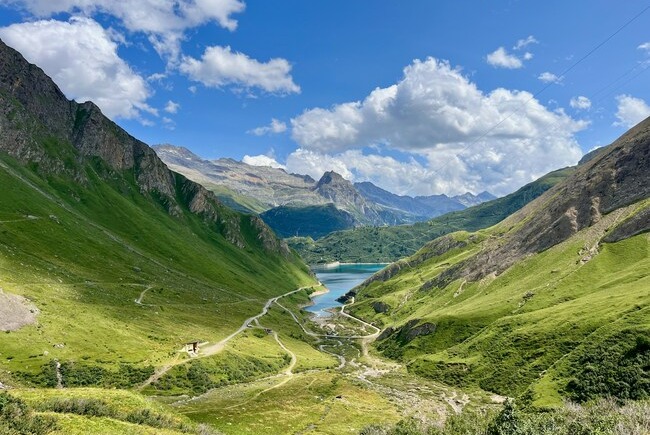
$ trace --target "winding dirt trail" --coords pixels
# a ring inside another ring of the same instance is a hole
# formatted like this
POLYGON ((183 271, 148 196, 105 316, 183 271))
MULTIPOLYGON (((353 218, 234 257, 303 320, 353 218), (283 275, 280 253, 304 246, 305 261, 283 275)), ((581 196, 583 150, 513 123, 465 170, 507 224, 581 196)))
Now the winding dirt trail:
POLYGON ((377 337, 381 331, 381 330, 373 325, 366 322, 349 314, 348 314, 343 311, 346 305, 342 306, 340 314, 346 317, 354 320, 361 323, 365 326, 375 329, 376 331, 375 333, 368 335, 345 335, 323 334, 318 334, 311 331, 307 330, 294 313, 279 303, 276 302, 276 305, 288 312, 296 323, 298 324, 305 334, 317 338, 349 339, 373 339, 377 337))
POLYGON ((302 287, 297 289, 276 297, 269 299, 264 306, 261 312, 258 314, 245 320, 240 328, 222 340, 212 345, 210 345, 200 349, 201 355, 199 355, 204 357, 212 355, 221 351, 229 341, 249 327, 252 322, 257 322, 262 317, 268 313, 270 306, 278 300, 305 289, 306 287, 302 287))
POLYGON ((288 354, 289 354, 291 358, 289 366, 285 369, 284 374, 288 376, 293 376, 293 369, 297 363, 297 358, 296 354, 286 347, 279 338, 277 332, 273 331, 273 336, 276 341, 281 348, 288 354))
POLYGON ((337 340, 337 346, 324 344, 319 345, 319 350, 325 353, 333 356, 339 359, 339 366, 335 369, 340 370, 344 368, 347 362, 346 358, 343 355, 332 352, 326 350, 325 347, 340 347, 344 344, 342 342, 337 340))
MULTIPOLYGON (((225 338, 218 342, 200 349, 200 354, 196 358, 203 358, 214 355, 224 349, 227 343, 249 327, 250 323, 257 322, 262 317, 267 314, 271 305, 279 299, 285 297, 303 290, 308 287, 302 287, 272 298, 267 301, 263 307, 260 313, 245 320, 241 326, 234 332, 225 338)), ((180 360, 180 352, 172 361, 162 367, 151 376, 136 389, 140 390, 161 378, 165 374, 172 368, 176 366, 191 361, 188 359, 180 360)), ((295 354, 289 353, 295 358, 295 354)), ((283 344, 280 345, 286 350, 283 344)))
MULTIPOLYGON (((293 370, 297 362, 297 357, 295 353, 286 347, 279 337, 276 331, 272 331, 272 334, 275 340, 278 344, 291 358, 289 365, 283 372, 265 379, 268 380, 284 377, 281 381, 267 388, 256 393, 256 394, 242 402, 230 406, 223 409, 230 409, 242 406, 256 399, 267 392, 280 387, 287 383, 295 376, 293 370)), ((262 327, 257 320, 256 321, 259 327, 262 327)))
MULTIPOLYGON (((375 330, 373 334, 362 336, 350 337, 360 339, 360 342, 362 350, 362 356, 369 359, 368 346, 381 334, 381 329, 365 321, 347 313, 345 313, 345 307, 350 304, 346 304, 341 307, 340 314, 342 316, 358 322, 365 326, 375 330)), ((351 299, 350 305, 354 303, 354 298, 351 299)), ((374 357, 372 360, 374 361, 374 357)))
POLYGON ((150 286, 148 286, 141 292, 139 296, 134 302, 139 305, 146 305, 142 303, 142 301, 143 299, 148 290, 149 290, 154 287, 150 286))

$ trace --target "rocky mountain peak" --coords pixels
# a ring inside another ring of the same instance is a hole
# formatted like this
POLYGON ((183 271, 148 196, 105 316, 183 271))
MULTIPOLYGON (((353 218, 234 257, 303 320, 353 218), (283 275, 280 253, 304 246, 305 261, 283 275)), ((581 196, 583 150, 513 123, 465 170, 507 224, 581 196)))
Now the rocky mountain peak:
POLYGON ((361 196, 354 187, 352 183, 344 178, 339 174, 333 171, 327 171, 317 183, 314 189, 321 195, 327 199, 337 203, 353 202, 356 203, 365 202, 361 196))
POLYGON ((168 153, 177 157, 188 160, 199 162, 203 161, 203 159, 185 147, 172 145, 173 144, 158 144, 151 147, 158 153, 168 153))
MULTIPOLYGON (((21 54, 0 41, 0 149, 24 164, 28 164, 40 174, 46 176, 54 174, 70 178, 81 184, 90 183, 89 166, 95 175, 128 189, 133 180, 143 195, 164 206, 171 216, 182 217, 184 209, 189 210, 222 233, 232 244, 243 248, 245 238, 240 229, 240 217, 220 203, 216 196, 200 185, 169 170, 151 147, 133 137, 104 115, 98 106, 91 102, 79 103, 68 100, 52 80, 38 67, 27 62, 21 54)), ((279 241, 275 245, 269 238, 270 231, 267 227, 260 237, 263 245, 282 255, 286 255, 286 249, 279 241)), ((181 155, 197 157, 187 150, 181 150, 181 155)), ((261 232, 260 225, 256 222, 256 228, 261 232)))
POLYGON ((323 175, 318 182, 316 186, 317 189, 325 185, 337 185, 348 186, 352 187, 352 183, 342 177, 341 175, 334 171, 326 171, 323 175))

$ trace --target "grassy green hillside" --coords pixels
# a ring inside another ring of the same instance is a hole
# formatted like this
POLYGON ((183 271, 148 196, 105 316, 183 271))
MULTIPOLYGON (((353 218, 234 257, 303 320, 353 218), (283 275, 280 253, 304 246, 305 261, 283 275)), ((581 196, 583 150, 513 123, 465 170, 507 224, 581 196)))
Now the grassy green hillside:
MULTIPOLYGON (((411 371, 455 385, 473 385, 508 396, 522 396, 540 406, 559 404, 563 398, 582 400, 612 393, 618 387, 621 398, 647 398, 650 391, 648 364, 650 356, 647 338, 650 334, 650 236, 643 234, 615 243, 601 245, 599 254, 586 263, 581 263, 583 246, 597 244, 600 235, 591 228, 548 250, 527 259, 498 276, 490 276, 476 283, 460 279, 443 288, 426 289, 425 284, 448 268, 476 254, 484 241, 498 234, 499 228, 495 227, 468 238, 467 233, 455 233, 452 237, 468 244, 428 259, 413 269, 406 269, 384 282, 373 282, 358 294, 353 311, 389 329, 377 343, 377 348, 383 355, 405 361, 411 371), (641 384, 614 387, 628 376, 623 370, 633 372, 641 384), (387 313, 377 313, 373 307, 378 300, 390 307, 387 313), (583 372, 588 364, 594 372, 583 372)), ((613 224, 614 216, 602 224, 613 224)), ((425 248, 416 255, 428 255, 425 248)))
POLYGON ((355 223, 354 217, 345 211, 339 209, 332 203, 324 205, 304 206, 300 207, 286 206, 276 207, 261 214, 260 216, 280 237, 291 237, 296 236, 309 237, 313 239, 317 239, 335 231, 351 228, 355 223))
POLYGON ((84 367, 99 367, 117 373, 122 364, 143 368, 164 364, 187 340, 216 341, 236 329, 244 319, 259 311, 266 299, 310 282, 311 278, 298 260, 288 261, 280 256, 269 255, 260 245, 247 217, 222 209, 222 213, 239 221, 247 248, 238 248, 189 211, 173 219, 164 209, 132 187, 121 191, 95 176, 93 168, 86 168, 93 183, 84 186, 60 178, 44 181, 4 155, 0 169, 0 183, 13 187, 0 192, 0 284, 6 293, 24 295, 40 310, 37 323, 0 336, 2 352, 1 366, 17 381, 24 379, 34 383, 53 382, 34 378, 36 374, 46 375, 44 367, 54 359, 84 367), (141 304, 134 302, 143 294, 141 304))
POLYGON ((375 345, 383 355, 406 363, 409 371, 453 385, 479 388, 519 399, 537 407, 557 406, 566 400, 585 402, 609 395, 621 400, 650 398, 650 233, 650 198, 647 182, 650 152, 650 121, 646 121, 541 197, 501 223, 475 233, 457 232, 432 241, 413 256, 392 265, 357 289, 352 311, 384 328, 375 345))
POLYGON ((306 238, 297 237, 288 239, 288 243, 301 254, 302 258, 309 264, 338 261, 343 262, 391 262, 412 255, 427 242, 443 235, 456 231, 474 231, 491 226, 502 220, 542 194, 547 190, 573 173, 574 168, 565 168, 548 174, 507 196, 456 212, 449 213, 426 222, 407 225, 384 227, 363 227, 334 233, 314 242, 306 238))
MULTIPOLYGON (((258 217, 240 214, 224 206, 206 189, 167 169, 151 149, 109 121, 92 102, 81 105, 67 99, 46 75, 0 41, 0 187, 0 305, 0 389, 9 388, 9 393, 0 395, 0 433, 212 433, 134 392, 116 392, 111 390, 141 388, 173 368, 191 366, 185 343, 199 341, 214 354, 191 361, 209 360, 213 365, 255 369, 230 372, 225 382, 236 382, 268 374, 288 364, 279 344, 260 337, 234 336, 246 319, 260 313, 269 299, 316 282, 306 266, 258 217), (276 358, 277 362, 256 367, 260 360, 276 358), (219 342, 232 336, 232 349, 219 342)), ((172 388, 187 388, 182 379, 174 378, 172 388)))

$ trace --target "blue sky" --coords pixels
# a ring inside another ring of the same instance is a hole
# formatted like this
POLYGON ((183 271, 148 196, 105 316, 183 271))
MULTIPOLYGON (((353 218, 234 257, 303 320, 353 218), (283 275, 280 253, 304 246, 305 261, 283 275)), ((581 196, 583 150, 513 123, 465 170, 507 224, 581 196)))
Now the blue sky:
POLYGON ((169 143, 185 146, 205 158, 231 157, 255 164, 283 165, 290 172, 307 173, 316 178, 332 168, 353 181, 368 180, 401 194, 455 193, 489 191, 502 195, 553 169, 576 163, 582 153, 612 141, 632 125, 649 115, 650 9, 625 25, 650 5, 647 1, 436 1, 414 0, 407 2, 377 0, 339 1, 144 0, 140 2, 104 0, 0 0, 0 37, 51 75, 71 99, 91 99, 130 133, 150 144, 169 143), (584 60, 577 62, 606 40, 584 60))

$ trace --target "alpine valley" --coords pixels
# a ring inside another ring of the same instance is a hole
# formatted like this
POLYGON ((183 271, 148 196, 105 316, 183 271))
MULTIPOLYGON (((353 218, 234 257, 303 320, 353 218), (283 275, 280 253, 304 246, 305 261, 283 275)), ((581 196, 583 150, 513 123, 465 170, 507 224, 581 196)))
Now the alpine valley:
MULTIPOLYGON (((95 103, 70 101, 52 79, 14 48, 0 42, 0 435, 35 434, 321 434, 408 435, 431 434, 650 434, 650 117, 640 122, 615 141, 584 156, 577 165, 556 169, 500 198, 486 192, 457 195, 396 195, 368 181, 352 182, 330 168, 318 179, 267 166, 254 166, 228 158, 206 160, 186 148, 169 145, 148 146, 107 117, 95 103), (303 309, 338 283, 355 282, 353 273, 366 273, 321 316, 303 309)), ((238 64, 253 68, 256 61, 228 49, 238 64)), ((169 64, 197 74, 183 55, 169 64)), ((190 7, 181 1, 174 7, 191 18, 190 7)), ((267 68, 290 68, 278 59, 272 59, 267 68)), ((105 4, 99 10, 110 15, 115 11, 105 4)), ((164 44, 151 32, 148 41, 164 44)))

